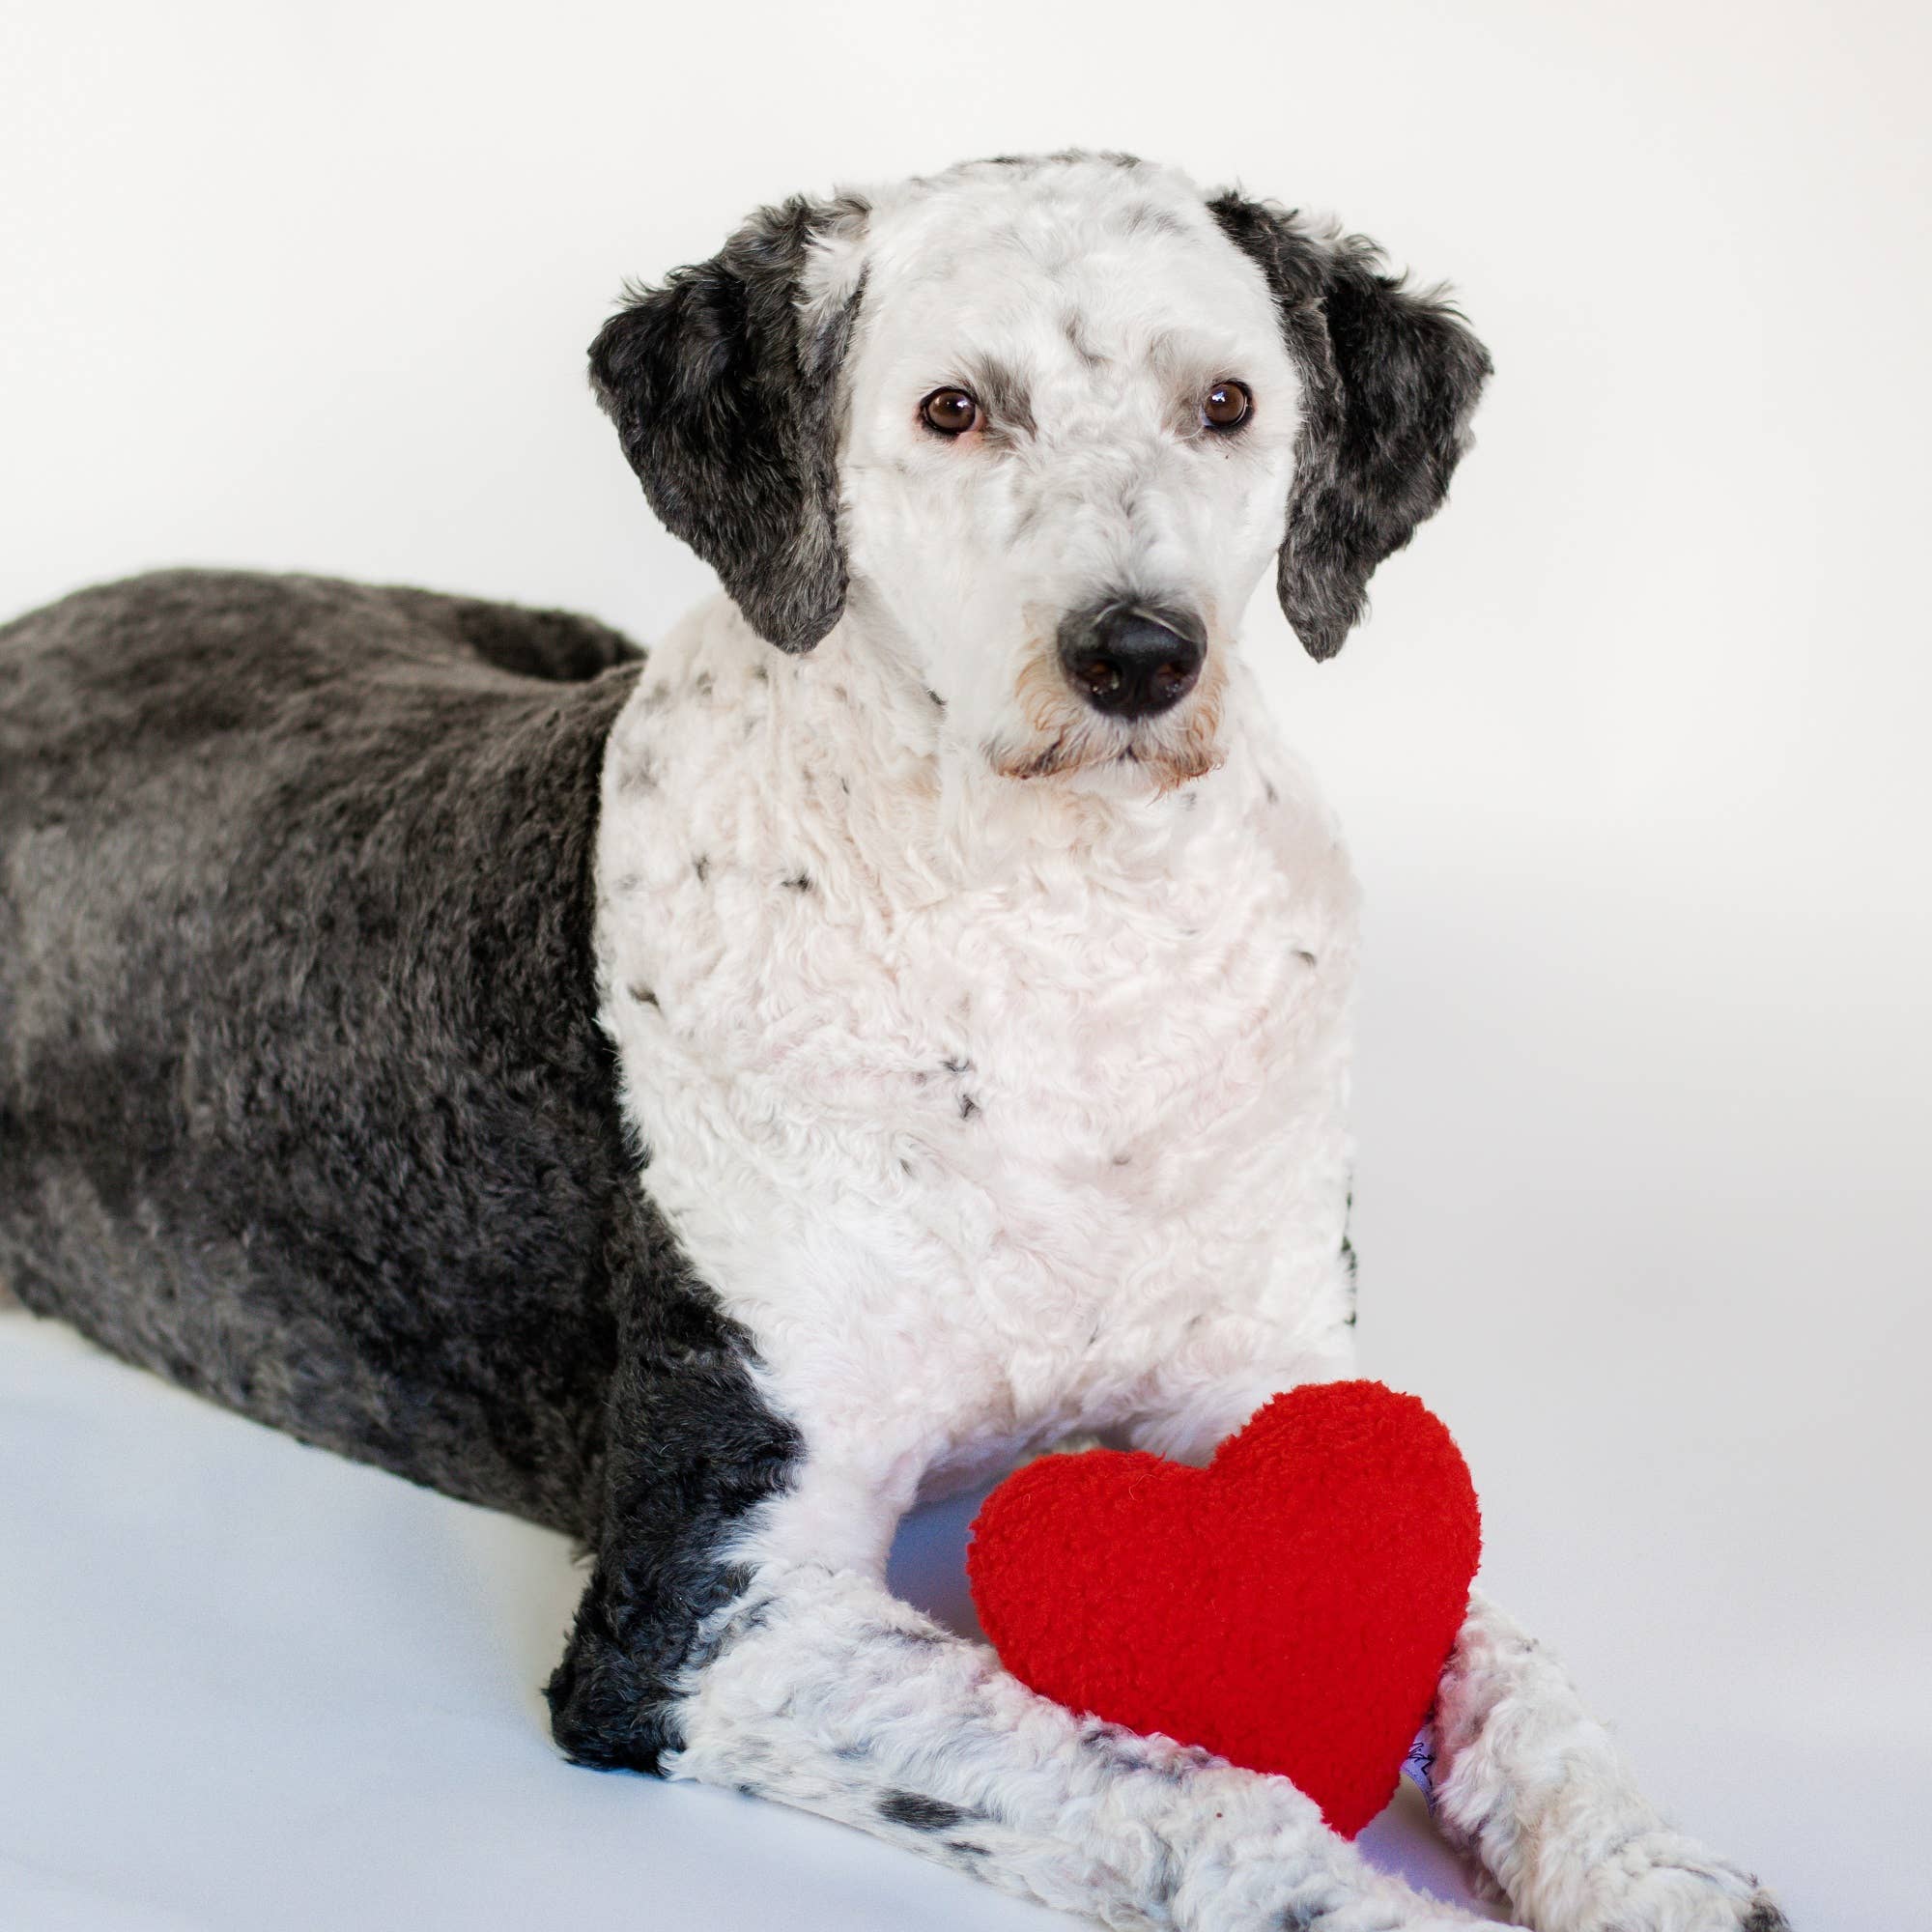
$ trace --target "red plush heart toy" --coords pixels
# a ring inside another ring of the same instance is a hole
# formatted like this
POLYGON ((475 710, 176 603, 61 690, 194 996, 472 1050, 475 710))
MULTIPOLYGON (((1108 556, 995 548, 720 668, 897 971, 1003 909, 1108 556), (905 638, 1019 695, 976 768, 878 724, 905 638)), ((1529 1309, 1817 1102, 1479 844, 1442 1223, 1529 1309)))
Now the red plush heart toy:
POLYGON ((1135 1729, 1203 1746, 1243 1767, 1285 1775, 1320 1804, 1330 1826, 1351 1837, 1388 1803, 1461 1625, 1480 1554, 1480 1518, 1468 1471, 1446 1429, 1419 1401, 1367 1380, 1307 1385, 1274 1398, 1200 1470, 1149 1454, 1099 1450, 1040 1458, 994 1490, 976 1519, 966 1560, 980 1620, 1009 1670, 1045 1696, 1135 1729))

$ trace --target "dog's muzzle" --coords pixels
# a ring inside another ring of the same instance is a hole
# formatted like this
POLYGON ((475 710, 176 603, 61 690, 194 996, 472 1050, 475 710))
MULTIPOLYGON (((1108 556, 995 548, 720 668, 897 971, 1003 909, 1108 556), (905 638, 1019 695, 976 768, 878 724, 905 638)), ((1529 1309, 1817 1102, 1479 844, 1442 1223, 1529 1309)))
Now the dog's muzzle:
POLYGON ((1073 689, 1090 706, 1108 716, 1130 720, 1155 716, 1172 708, 1193 688, 1200 674, 1206 648, 1206 626, 1189 612, 1119 599, 1067 615, 1057 633, 1060 661, 1073 689))

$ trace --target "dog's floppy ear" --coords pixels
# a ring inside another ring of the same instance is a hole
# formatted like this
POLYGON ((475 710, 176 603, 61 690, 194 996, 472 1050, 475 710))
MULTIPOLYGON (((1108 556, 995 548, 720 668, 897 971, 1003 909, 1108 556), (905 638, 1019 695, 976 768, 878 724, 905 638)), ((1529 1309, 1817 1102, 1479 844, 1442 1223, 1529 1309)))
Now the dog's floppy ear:
POLYGON ((792 652, 810 649, 833 628, 843 610, 848 577, 838 531, 836 465, 838 378, 859 294, 808 313, 802 285, 813 242, 837 226, 856 226, 866 211, 854 197, 829 205, 796 198, 753 215, 712 260, 675 270, 660 288, 632 291, 589 349, 591 383, 658 517, 713 567, 751 625, 769 640, 792 652))
POLYGON ((1302 375, 1304 415, 1278 574, 1282 609, 1312 657, 1332 657, 1363 611, 1369 576, 1440 503, 1467 440, 1467 422, 1492 365, 1488 355, 1457 312, 1435 294, 1410 292, 1386 273, 1376 246, 1360 237, 1328 235, 1300 224, 1293 213, 1228 193, 1208 203, 1224 233, 1261 267, 1276 298, 1285 337, 1302 375))

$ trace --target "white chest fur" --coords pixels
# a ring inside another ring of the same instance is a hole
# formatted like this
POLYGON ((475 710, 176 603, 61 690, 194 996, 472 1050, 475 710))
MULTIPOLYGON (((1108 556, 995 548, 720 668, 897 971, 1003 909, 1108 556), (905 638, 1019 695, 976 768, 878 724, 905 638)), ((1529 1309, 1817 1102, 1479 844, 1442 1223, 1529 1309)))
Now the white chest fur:
POLYGON ((948 722, 933 699, 889 675, 841 629, 806 661, 776 654, 722 602, 697 611, 658 649, 610 742, 599 846, 599 966, 630 1119, 651 1154, 645 1181, 696 1268, 755 1340, 777 1406, 799 1421, 815 1455, 904 1497, 1072 1430, 1143 1422, 1149 1440, 1182 1448, 1189 1389, 1332 1373, 1345 1349, 1346 1025, 1355 943, 1353 888, 1330 822, 1303 774, 1263 729, 1251 690, 1226 768, 1165 799, 1109 799, 979 774, 970 753, 939 754, 948 722))

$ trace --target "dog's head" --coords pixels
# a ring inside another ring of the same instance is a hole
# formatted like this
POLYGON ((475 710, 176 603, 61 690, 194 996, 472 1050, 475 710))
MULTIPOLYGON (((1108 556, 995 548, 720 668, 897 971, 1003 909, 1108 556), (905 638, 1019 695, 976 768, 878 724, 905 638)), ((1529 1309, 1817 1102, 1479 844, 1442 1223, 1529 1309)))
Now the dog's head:
POLYGON ((976 163, 878 193, 790 203, 755 215, 716 257, 632 298, 591 347, 592 380, 655 510, 709 562, 754 628, 782 649, 808 651, 850 611, 942 702, 957 737, 1015 780, 1108 769, 1171 786, 1216 763, 1230 633, 1272 554, 1285 613, 1313 656, 1331 656, 1362 611, 1369 575, 1441 502, 1490 362, 1453 309, 1385 274, 1374 246, 1231 193, 1208 197, 1174 172, 1109 156, 976 163))

